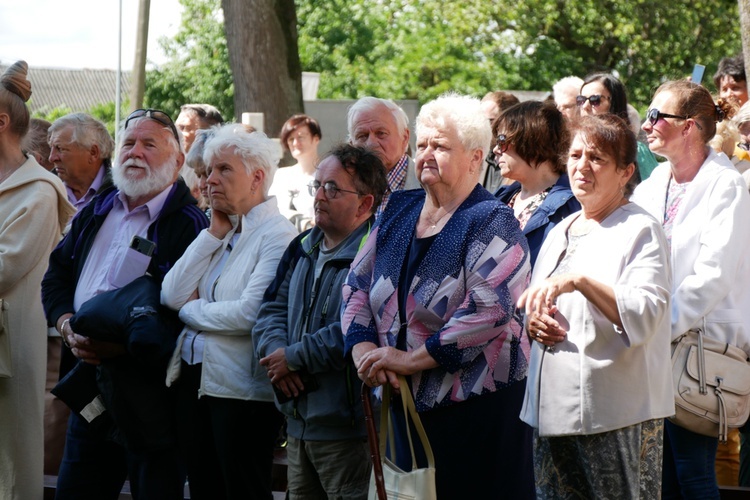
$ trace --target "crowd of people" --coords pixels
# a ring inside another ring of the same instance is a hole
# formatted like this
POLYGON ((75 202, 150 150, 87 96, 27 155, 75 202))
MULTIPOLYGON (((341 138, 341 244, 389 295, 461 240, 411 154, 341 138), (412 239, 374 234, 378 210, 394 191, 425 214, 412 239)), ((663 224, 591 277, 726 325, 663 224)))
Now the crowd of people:
MULTIPOLYGON (((741 312, 750 309, 750 226, 741 222, 750 209, 750 107, 741 56, 722 60, 714 79, 719 96, 688 80, 667 81, 657 88, 643 121, 628 103, 625 85, 609 72, 565 78, 553 85, 553 99, 521 102, 509 92, 491 92, 483 100, 450 92, 422 106, 415 121, 416 146, 411 156, 409 118, 392 100, 361 97, 347 110, 348 141, 320 153, 321 124, 305 114, 291 116, 280 131, 280 144, 248 126, 226 122, 210 104, 185 104, 176 120, 158 109, 135 109, 120 125, 116 145, 103 123, 84 113, 72 113, 51 122, 30 119, 27 104, 32 88, 24 61, 12 65, 0 78, 0 294, 6 305, 12 376, 0 379, 0 499, 41 499, 44 474, 57 476, 56 499, 117 498, 127 478, 134 499, 183 499, 186 480, 192 499, 271 499, 274 451, 282 442, 287 456, 287 499, 367 499, 372 466, 359 387, 368 385, 376 406, 382 386, 411 392, 434 454, 438 498, 719 498, 716 457, 725 451, 735 463, 734 484, 750 485, 750 429, 735 430, 728 444, 676 425, 670 345, 693 329, 750 353, 750 332, 741 312), (284 149, 297 164, 278 168, 284 149)), ((402 469, 427 466, 425 449, 407 439, 413 424, 395 417, 389 456, 402 469)), ((398 397, 388 411, 404 413, 398 397)))

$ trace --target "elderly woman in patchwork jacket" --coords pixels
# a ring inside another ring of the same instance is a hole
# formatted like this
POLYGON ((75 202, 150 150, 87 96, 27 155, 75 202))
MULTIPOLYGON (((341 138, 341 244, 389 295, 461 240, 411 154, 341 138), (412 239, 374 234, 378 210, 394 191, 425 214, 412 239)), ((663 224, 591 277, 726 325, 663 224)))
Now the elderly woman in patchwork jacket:
MULTIPOLYGON (((379 223, 354 262, 344 290, 343 327, 347 352, 351 353, 361 379, 372 386, 388 383, 398 387, 397 373, 406 376, 435 455, 437 493, 440 498, 496 498, 501 491, 509 498, 534 498, 530 428, 518 420, 525 386, 527 363, 521 322, 514 307, 527 283, 529 271, 528 247, 511 210, 477 184, 492 132, 475 99, 449 94, 423 106, 417 121, 416 173, 425 190, 394 192, 379 223)), ((400 467, 409 469, 407 440, 396 438, 396 461, 400 467)))

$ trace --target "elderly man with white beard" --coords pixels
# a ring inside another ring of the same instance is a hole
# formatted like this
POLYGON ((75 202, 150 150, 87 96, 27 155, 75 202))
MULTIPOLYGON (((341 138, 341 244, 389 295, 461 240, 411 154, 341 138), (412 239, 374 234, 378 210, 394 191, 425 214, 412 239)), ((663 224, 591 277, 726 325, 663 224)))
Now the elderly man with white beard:
MULTIPOLYGON (((74 331, 75 315, 89 300, 124 287, 143 275, 150 275, 157 284, 208 222, 178 174, 184 160, 179 133, 170 117, 160 110, 142 109, 133 112, 125 121, 119 135, 121 140, 112 171, 114 186, 100 194, 76 216, 68 234, 50 256, 50 263, 42 285, 42 300, 49 325, 57 328, 66 345, 60 372, 63 377, 76 365, 70 375, 83 373, 97 380, 101 389, 102 368, 129 370, 142 382, 147 377, 148 390, 142 396, 162 394, 158 401, 142 400, 142 406, 164 408, 169 395, 164 388, 166 363, 146 366, 120 343, 95 340, 81 331, 74 331)), ((106 397, 96 399, 75 410, 69 419, 64 456, 58 479, 56 498, 117 498, 127 475, 130 481, 133 498, 183 498, 184 474, 172 433, 171 411, 151 410, 143 436, 156 429, 167 429, 156 438, 133 440, 122 424, 125 415, 113 412, 106 397), (105 426, 101 423, 108 414, 114 423, 105 426)), ((121 303, 111 303, 112 315, 118 314, 121 303)))

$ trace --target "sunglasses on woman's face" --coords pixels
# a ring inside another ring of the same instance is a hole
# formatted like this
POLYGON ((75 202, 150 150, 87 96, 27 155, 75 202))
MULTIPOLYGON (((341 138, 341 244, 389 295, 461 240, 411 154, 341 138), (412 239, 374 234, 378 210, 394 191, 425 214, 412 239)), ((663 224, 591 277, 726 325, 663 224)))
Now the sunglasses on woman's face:
POLYGON ((652 126, 656 124, 660 119, 665 118, 672 118, 685 120, 689 118, 686 116, 681 116, 670 114, 660 112, 657 108, 653 108, 648 110, 646 117, 649 122, 652 126))
POLYGON ((576 96, 576 102, 577 106, 582 107, 588 100, 593 107, 598 107, 602 102, 602 100, 611 100, 611 98, 603 95, 596 94, 589 96, 580 95, 576 96))
POLYGON ((510 144, 507 138, 506 134, 499 134, 496 139, 496 144, 498 148, 499 148, 501 153, 505 153, 508 149, 510 144))

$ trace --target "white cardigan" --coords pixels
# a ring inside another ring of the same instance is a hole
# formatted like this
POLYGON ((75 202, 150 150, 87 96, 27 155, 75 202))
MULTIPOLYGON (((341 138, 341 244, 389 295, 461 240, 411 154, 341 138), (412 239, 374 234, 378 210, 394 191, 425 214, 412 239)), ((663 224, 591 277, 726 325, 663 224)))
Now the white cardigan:
MULTIPOLYGON (((271 197, 242 217, 242 228, 237 245, 232 249, 214 289, 215 302, 207 301, 214 283, 209 281, 212 269, 219 263, 227 245, 234 235, 237 225, 220 241, 204 229, 167 274, 162 285, 161 300, 164 305, 179 312, 180 319, 188 326, 205 334, 202 372, 198 397, 205 395, 247 400, 273 402, 273 394, 269 379, 256 358, 250 333, 254 325, 264 292, 275 275, 278 263, 288 245, 297 234, 292 224, 279 213, 275 197, 271 197), (188 302, 188 299, 197 287, 201 298, 188 302)), ((166 375, 168 386, 179 377, 182 343, 186 335, 184 330, 179 338, 166 375)))
MULTIPOLYGON (((706 318, 707 335, 738 346, 750 354, 750 332, 745 314, 750 313, 750 198, 743 180, 728 158, 712 150, 687 189, 673 224, 672 235, 671 262, 673 271, 672 308, 672 340, 692 328, 703 327, 703 318, 706 318)), ((663 221, 667 188, 671 173, 670 163, 662 163, 654 170, 649 178, 636 189, 632 199, 655 217, 659 222, 663 221)))
MULTIPOLYGON (((538 342, 533 343, 525 398, 520 418, 538 430, 540 436, 583 435, 611 431, 651 419, 674 415, 674 401, 670 363, 669 294, 671 285, 665 235, 658 223, 638 206, 631 203, 616 210, 581 240, 572 257, 571 272, 584 274, 613 288, 624 331, 615 326, 578 291, 558 296, 556 318, 568 329, 567 338, 552 350, 546 350, 538 342)), ((566 218, 552 230, 543 245, 533 271, 531 286, 538 284, 553 272, 567 246, 566 230, 579 214, 577 213, 566 218)))

